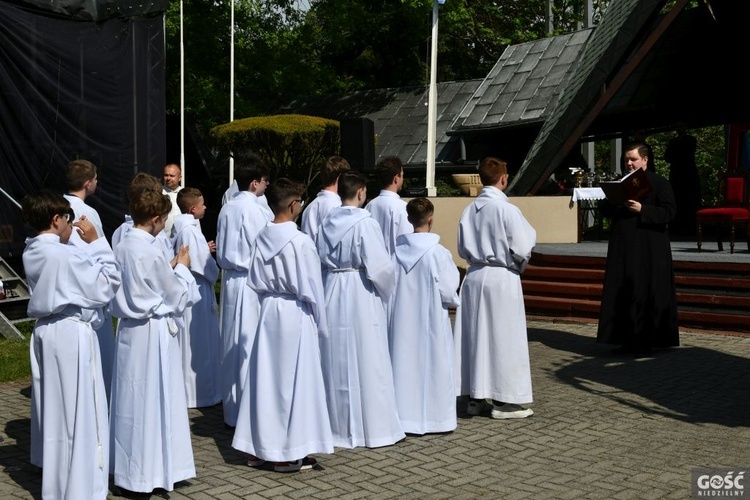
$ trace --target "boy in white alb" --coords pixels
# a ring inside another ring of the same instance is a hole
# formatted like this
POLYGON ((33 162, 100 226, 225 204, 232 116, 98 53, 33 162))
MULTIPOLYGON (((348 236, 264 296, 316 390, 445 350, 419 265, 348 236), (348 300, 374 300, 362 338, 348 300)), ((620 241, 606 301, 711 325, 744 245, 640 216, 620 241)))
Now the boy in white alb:
POLYGON ((324 295, 320 263, 314 244, 308 236, 298 230, 295 221, 302 208, 303 185, 281 178, 267 189, 267 198, 276 218, 258 234, 251 259, 248 283, 257 293, 261 301, 260 319, 251 351, 247 379, 242 390, 239 413, 232 446, 249 454, 248 465, 259 466, 270 460, 276 472, 291 472, 313 468, 317 461, 308 455, 314 453, 333 453, 333 444, 320 359, 319 332, 325 332, 326 322, 324 295))
MULTIPOLYGON (((85 202, 87 197, 94 194, 98 186, 97 168, 94 164, 86 160, 78 159, 68 163, 66 170, 66 180, 68 193, 63 196, 69 201, 74 212, 76 221, 84 217, 93 224, 99 238, 105 237, 100 217, 97 211, 85 202)), ((104 309, 105 318, 96 329, 101 356, 101 362, 107 396, 108 401, 109 399, 115 343, 115 338, 111 315, 108 308, 104 309)), ((77 246, 87 246, 77 231, 73 231, 69 240, 69 244, 77 246)))
POLYGON ((413 228, 408 220, 406 210, 406 203, 398 194, 403 185, 404 178, 403 165, 400 159, 396 157, 385 157, 379 161, 376 167, 377 176, 382 187, 378 195, 367 203, 365 209, 370 212, 381 228, 387 251, 393 256, 397 237, 403 234, 413 233, 413 228))
POLYGON ((331 156, 320 169, 319 176, 323 187, 312 202, 302 213, 302 219, 301 230, 309 236, 314 242, 322 222, 332 209, 341 206, 341 200, 337 193, 338 179, 340 174, 350 169, 350 165, 344 158, 337 156, 331 156))
POLYGON ((448 308, 458 306, 459 273, 450 252, 439 243, 440 236, 430 233, 434 210, 433 204, 426 198, 414 198, 407 205, 408 219, 415 229, 414 233, 398 236, 396 247, 396 285, 393 296, 389 331, 392 335, 390 348, 399 417, 404 431, 413 434, 435 433, 452 431, 457 427, 454 369, 453 333, 448 308))
POLYGON ((257 295, 253 289, 246 285, 252 249, 257 235, 271 220, 258 200, 269 183, 269 169, 258 156, 248 156, 236 165, 235 176, 240 190, 223 206, 218 216, 216 250, 217 263, 222 271, 220 318, 220 349, 222 400, 225 425, 232 427, 236 425, 240 391, 246 379, 249 353, 258 323, 260 307, 257 295))
POLYGON ((182 353, 182 361, 187 403, 189 408, 213 406, 221 401, 219 350, 220 341, 219 334, 218 309, 214 289, 220 271, 211 253, 215 247, 212 241, 208 243, 201 231, 199 221, 205 216, 206 208, 201 190, 186 186, 178 192, 176 201, 182 213, 174 217, 173 228, 175 251, 184 246, 190 249, 190 268, 199 289, 200 298, 191 306, 186 309, 182 317, 182 325, 178 337, 182 353))
POLYGON ((21 205, 25 222, 39 234, 27 240, 23 256, 23 263, 30 292, 28 316, 36 319, 30 347, 32 381, 31 402, 31 463, 42 468, 42 499, 105 499, 108 493, 109 457, 109 431, 107 403, 97 337, 93 329, 104 319, 104 310, 120 285, 120 269, 106 240, 98 237, 95 229, 85 216, 74 224, 79 231, 83 246, 75 248, 66 244, 73 230, 73 213, 68 202, 59 194, 44 191, 25 197, 21 205))
POLYGON ((144 190, 130 203, 130 210, 134 224, 115 250, 115 256, 122 269, 123 282, 112 303, 113 315, 119 318, 110 410, 111 430, 111 456, 110 465, 115 485, 132 492, 149 493, 158 487, 172 492, 175 483, 194 477, 195 473, 180 348, 177 338, 178 329, 175 318, 183 314, 198 296, 193 275, 189 272, 190 258, 188 248, 182 247, 170 263, 154 243, 156 235, 162 232, 171 206, 168 196, 153 190, 144 190))
POLYGON ((456 313, 454 336, 456 353, 457 395, 470 395, 467 413, 474 415, 481 413, 485 405, 484 399, 493 399, 491 417, 498 419, 527 418, 534 412, 519 405, 533 401, 524 301, 520 275, 528 264, 536 239, 536 233, 517 207, 511 204, 503 192, 509 182, 506 162, 490 156, 481 161, 478 169, 483 188, 473 203, 466 207, 460 219, 458 233, 458 254, 470 264, 460 290, 460 305, 456 313))
MULTIPOLYGON (((149 174, 143 172, 139 172, 134 175, 129 184, 126 192, 129 203, 138 197, 142 191, 149 189, 159 191, 162 189, 159 180, 155 177, 149 174)), ((157 235, 155 239, 155 243, 162 253, 167 261, 171 261, 175 256, 175 252, 170 238, 163 230, 162 233, 157 235)), ((133 221, 130 215, 125 214, 125 221, 112 233, 112 249, 115 250, 122 239, 125 235, 133 226, 133 221)))
POLYGON ((388 349, 386 302, 394 287, 394 271, 391 257, 385 249, 380 228, 369 212, 361 208, 366 198, 366 179, 358 172, 344 172, 339 178, 338 191, 344 205, 333 209, 323 222, 317 240, 318 253, 322 262, 329 333, 321 338, 321 353, 334 445, 349 448, 360 446, 377 447, 394 444, 405 436, 397 415, 393 377, 388 349))

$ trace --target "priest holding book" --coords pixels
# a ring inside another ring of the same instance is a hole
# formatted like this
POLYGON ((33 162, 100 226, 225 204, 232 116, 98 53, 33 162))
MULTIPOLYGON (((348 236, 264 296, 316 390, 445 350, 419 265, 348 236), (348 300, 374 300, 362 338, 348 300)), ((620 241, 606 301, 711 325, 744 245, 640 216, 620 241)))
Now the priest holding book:
POLYGON ((647 170, 649 149, 645 143, 636 142, 626 146, 624 158, 629 173, 641 168, 651 188, 639 193, 637 199, 629 199, 621 204, 608 199, 601 203, 602 215, 611 219, 611 234, 609 242, 597 337, 597 342, 617 345, 612 354, 641 356, 650 354, 654 348, 664 348, 679 345, 676 299, 668 225, 676 216, 676 205, 674 195, 668 180, 657 174, 647 170))

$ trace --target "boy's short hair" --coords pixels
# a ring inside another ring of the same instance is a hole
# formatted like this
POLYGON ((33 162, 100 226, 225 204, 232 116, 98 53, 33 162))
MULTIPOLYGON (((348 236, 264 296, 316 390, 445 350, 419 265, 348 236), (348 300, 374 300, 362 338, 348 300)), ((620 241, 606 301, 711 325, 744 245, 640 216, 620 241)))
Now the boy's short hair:
POLYGON ((331 186, 339 177, 342 173, 350 170, 350 165, 347 160, 339 156, 330 156, 320 170, 320 179, 323 186, 331 186))
POLYGON ((392 156, 381 158, 381 160, 377 163, 375 169, 380 186, 383 188, 390 186, 393 182, 393 178, 401 173, 403 169, 403 164, 399 157, 392 156))
POLYGON ((269 206, 275 215, 284 211, 293 200, 300 199, 304 189, 304 185, 291 180, 287 178, 280 178, 267 187, 265 194, 269 206))
POLYGON ((145 189, 130 203, 130 211, 134 224, 145 224, 150 219, 157 216, 165 216, 171 211, 171 202, 169 196, 164 194, 159 190, 145 189))
POLYGON ((176 202, 182 214, 189 214, 190 208, 198 204, 199 198, 203 196, 201 191, 199 189, 191 187, 185 187, 177 192, 176 202))
POLYGON ((348 200, 355 197, 359 189, 366 187, 367 180, 363 175, 358 172, 352 171, 348 171, 341 174, 338 181, 338 189, 337 189, 339 197, 343 200, 348 200))
POLYGON ((41 232, 50 228, 52 224, 52 220, 55 215, 68 215, 71 222, 74 220, 74 213, 68 201, 61 195, 50 190, 45 189, 37 192, 26 195, 22 201, 22 213, 25 223, 37 232, 41 232))
POLYGON ((485 186, 493 186, 497 184, 501 177, 507 173, 507 163, 499 158, 491 157, 485 157, 480 163, 478 167, 480 179, 484 187, 485 186))
POLYGON ((627 144, 623 149, 623 154, 633 150, 637 150, 638 154, 641 158, 646 157, 651 158, 651 149, 650 145, 642 141, 634 141, 627 144))
POLYGON ((69 162, 66 168, 66 184, 69 192, 82 190, 85 182, 94 179, 97 174, 97 167, 90 161, 81 159, 77 159, 69 162))
POLYGON ((407 204, 406 209, 409 222, 415 227, 423 226, 427 223, 427 219, 434 213, 434 206, 428 198, 421 197, 410 200, 407 204))
POLYGON ((161 192, 162 186, 161 181, 156 177, 150 174, 143 172, 139 172, 134 175, 129 184, 126 193, 127 193, 128 201, 131 202, 139 197, 140 193, 147 189, 161 192))
POLYGON ((268 167, 261 157, 253 153, 245 153, 234 158, 236 162, 234 176, 238 186, 239 191, 247 191, 252 181, 260 181, 261 179, 270 177, 270 171, 268 167))

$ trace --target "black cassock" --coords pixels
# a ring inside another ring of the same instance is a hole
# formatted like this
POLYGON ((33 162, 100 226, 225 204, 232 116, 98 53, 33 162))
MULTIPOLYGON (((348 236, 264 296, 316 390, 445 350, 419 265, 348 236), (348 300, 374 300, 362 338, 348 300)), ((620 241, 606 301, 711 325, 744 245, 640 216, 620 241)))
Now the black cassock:
POLYGON ((622 207, 614 207, 603 199, 601 208, 603 215, 611 219, 611 227, 597 337, 597 342, 633 346, 644 348, 679 346, 676 299, 671 251, 667 225, 676 216, 676 205, 672 188, 667 180, 651 171, 646 174, 654 190, 641 201, 642 209, 638 215, 622 207))

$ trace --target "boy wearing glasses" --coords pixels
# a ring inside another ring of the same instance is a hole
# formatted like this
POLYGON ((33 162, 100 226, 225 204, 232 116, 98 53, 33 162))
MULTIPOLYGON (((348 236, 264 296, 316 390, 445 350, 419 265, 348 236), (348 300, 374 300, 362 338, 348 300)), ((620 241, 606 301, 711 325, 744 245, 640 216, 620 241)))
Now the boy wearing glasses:
POLYGON ((251 351, 247 378, 243 386, 237 423, 232 446, 249 454, 248 465, 258 467, 269 461, 276 472, 291 472, 312 469, 317 461, 307 455, 315 453, 334 453, 320 357, 319 335, 324 334, 326 326, 325 302, 320 263, 313 241, 298 229, 295 221, 302 210, 304 186, 282 177, 266 191, 269 204, 275 215, 273 223, 266 226, 257 237, 250 263, 248 286, 253 288, 260 298, 260 318, 251 351))
POLYGON ((104 320, 104 310, 120 286, 120 269, 106 240, 99 237, 93 225, 85 216, 73 224, 74 215, 69 203, 60 195, 46 190, 25 197, 21 205, 25 222, 39 234, 27 240, 23 256, 23 263, 31 295, 28 305, 28 315, 37 319, 33 330, 30 349, 32 378, 31 413, 31 463, 42 468, 42 498, 105 498, 108 492, 109 432, 107 402, 100 358, 98 340, 93 328, 104 320), (82 243, 80 249, 67 245, 72 232, 78 230, 82 243))
POLYGON ((234 175, 240 190, 222 208, 218 216, 216 246, 217 263, 222 270, 220 321, 221 344, 220 349, 222 400, 225 424, 230 427, 236 426, 240 390, 247 375, 247 360, 257 326, 260 307, 257 295, 251 287, 246 287, 251 253, 257 234, 272 220, 268 212, 258 200, 263 195, 269 183, 269 169, 259 156, 251 155, 238 160, 234 175))
POLYGON ((115 251, 115 256, 121 267, 123 282, 112 303, 113 315, 119 318, 111 398, 111 466, 115 485, 132 492, 149 493, 158 487, 172 492, 175 483, 195 476, 192 449, 176 320, 196 299, 195 279, 190 272, 190 256, 188 247, 181 247, 172 261, 168 262, 154 242, 156 235, 163 231, 171 204, 168 196, 154 190, 145 190, 131 202, 130 211, 134 225, 123 238, 115 251))

